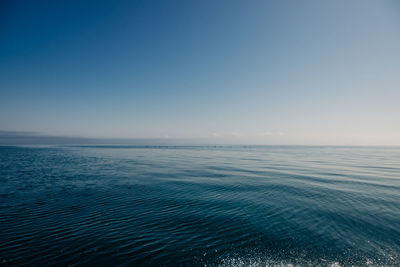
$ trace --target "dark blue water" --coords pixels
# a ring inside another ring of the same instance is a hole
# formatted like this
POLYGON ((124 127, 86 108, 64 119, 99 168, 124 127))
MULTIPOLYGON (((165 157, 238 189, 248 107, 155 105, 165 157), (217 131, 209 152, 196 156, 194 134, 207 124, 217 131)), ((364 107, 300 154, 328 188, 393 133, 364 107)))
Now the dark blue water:
POLYGON ((312 266, 400 266, 400 148, 309 147, 96 147, 0 147, 0 265, 88 265, 175 266, 184 265, 207 266, 285 266, 289 265, 312 266))

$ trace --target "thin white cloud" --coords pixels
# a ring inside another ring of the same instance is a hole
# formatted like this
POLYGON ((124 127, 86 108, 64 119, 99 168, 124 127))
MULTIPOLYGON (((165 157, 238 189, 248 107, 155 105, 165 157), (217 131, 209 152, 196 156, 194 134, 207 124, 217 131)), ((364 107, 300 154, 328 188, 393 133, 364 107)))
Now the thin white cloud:
POLYGON ((232 131, 231 136, 238 137, 240 137, 244 135, 242 134, 237 132, 233 132, 232 131))
POLYGON ((271 136, 274 134, 272 132, 268 131, 260 133, 260 136, 271 136))

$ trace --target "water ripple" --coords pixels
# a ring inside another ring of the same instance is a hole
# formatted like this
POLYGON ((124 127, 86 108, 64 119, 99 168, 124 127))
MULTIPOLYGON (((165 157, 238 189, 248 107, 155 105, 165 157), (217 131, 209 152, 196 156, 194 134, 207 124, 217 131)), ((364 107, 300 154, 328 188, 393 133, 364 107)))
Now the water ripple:
POLYGON ((78 146, 66 147, 0 147, 0 249, 0 265, 92 265, 171 266, 182 265, 221 266, 400 266, 400 148, 312 147, 254 147, 248 146, 172 147, 78 146))

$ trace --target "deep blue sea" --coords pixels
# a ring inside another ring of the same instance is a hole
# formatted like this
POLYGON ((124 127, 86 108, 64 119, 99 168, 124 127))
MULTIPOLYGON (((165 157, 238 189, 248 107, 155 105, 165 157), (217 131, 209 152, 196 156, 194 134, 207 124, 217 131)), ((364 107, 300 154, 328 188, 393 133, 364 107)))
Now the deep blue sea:
POLYGON ((358 147, 242 146, 189 146, 171 147, 94 146, 7 147, 0 148, 0 265, 53 266, 73 265, 96 266, 352 266, 400 266, 400 148, 358 147))

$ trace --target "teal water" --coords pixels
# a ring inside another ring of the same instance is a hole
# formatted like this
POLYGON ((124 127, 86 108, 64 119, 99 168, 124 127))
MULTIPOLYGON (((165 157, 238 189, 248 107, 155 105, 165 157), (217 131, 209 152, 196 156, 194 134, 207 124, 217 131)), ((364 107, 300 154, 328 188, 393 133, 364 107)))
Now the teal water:
POLYGON ((400 266, 400 148, 358 147, 283 147, 276 146, 154 147, 105 146, 55 146, 51 147, 0 147, 0 265, 18 266, 69 265, 113 266, 118 265, 143 266, 292 266, 400 266))

